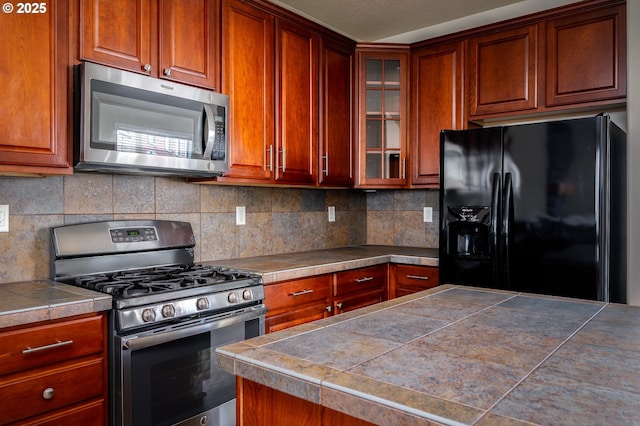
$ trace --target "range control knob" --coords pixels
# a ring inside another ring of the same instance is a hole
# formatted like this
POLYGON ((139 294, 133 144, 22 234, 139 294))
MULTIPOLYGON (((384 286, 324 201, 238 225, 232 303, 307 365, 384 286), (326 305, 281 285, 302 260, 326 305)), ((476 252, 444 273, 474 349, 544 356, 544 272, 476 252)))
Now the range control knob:
POLYGON ((208 298, 204 297, 202 298, 198 298, 196 302, 197 311, 198 310, 204 310, 209 309, 209 305, 210 306, 208 298))
POLYGON ((228 301, 231 303, 237 303, 238 301, 238 295, 234 292, 230 292, 228 296, 228 301))
POLYGON ((147 308, 142 311, 142 320, 145 322, 151 322, 155 321, 156 315, 155 311, 152 309, 147 308))
POLYGON ((252 294, 251 290, 247 289, 245 290, 244 290, 242 294, 242 298, 245 300, 251 300, 252 298, 252 294))
POLYGON ((175 308, 174 306, 169 304, 170 305, 164 305, 162 308, 161 312, 163 317, 167 318, 174 317, 175 315, 175 308))

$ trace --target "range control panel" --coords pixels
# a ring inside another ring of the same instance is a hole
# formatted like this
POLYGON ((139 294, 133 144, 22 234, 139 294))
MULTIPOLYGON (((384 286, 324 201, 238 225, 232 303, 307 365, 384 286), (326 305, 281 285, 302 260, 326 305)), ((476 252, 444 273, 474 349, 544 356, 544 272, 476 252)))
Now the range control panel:
POLYGON ((110 229, 111 238, 113 243, 131 242, 150 241, 155 241, 158 239, 156 229, 152 227, 145 227, 143 228, 126 228, 110 229))

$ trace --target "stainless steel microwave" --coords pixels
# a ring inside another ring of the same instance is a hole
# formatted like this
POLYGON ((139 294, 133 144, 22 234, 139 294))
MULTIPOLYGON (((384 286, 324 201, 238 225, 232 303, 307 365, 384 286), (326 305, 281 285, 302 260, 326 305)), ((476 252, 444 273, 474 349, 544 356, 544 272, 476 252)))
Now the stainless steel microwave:
POLYGON ((74 67, 74 115, 76 119, 74 137, 74 165, 77 170, 194 177, 207 177, 220 175, 228 170, 228 96, 211 91, 86 62, 74 67))

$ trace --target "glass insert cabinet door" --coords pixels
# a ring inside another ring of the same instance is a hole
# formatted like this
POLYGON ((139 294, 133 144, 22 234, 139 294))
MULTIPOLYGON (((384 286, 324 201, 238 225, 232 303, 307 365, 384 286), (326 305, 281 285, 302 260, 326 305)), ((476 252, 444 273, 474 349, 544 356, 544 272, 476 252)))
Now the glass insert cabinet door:
POLYGON ((360 129, 360 162, 360 182, 365 186, 373 184, 380 185, 402 185, 406 177, 405 131, 406 79, 406 55, 378 56, 368 54, 361 57, 361 75, 360 94, 361 98, 360 129))

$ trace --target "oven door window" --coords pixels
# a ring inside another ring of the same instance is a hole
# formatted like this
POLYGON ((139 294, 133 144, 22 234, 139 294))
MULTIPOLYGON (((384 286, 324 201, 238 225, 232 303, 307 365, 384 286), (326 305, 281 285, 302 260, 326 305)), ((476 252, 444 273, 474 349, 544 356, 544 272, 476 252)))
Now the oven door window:
POLYGON ((245 339, 245 323, 240 323, 231 326, 132 351, 131 356, 131 425, 170 425, 204 412, 235 398, 235 376, 218 369, 215 364, 215 347, 245 339))

